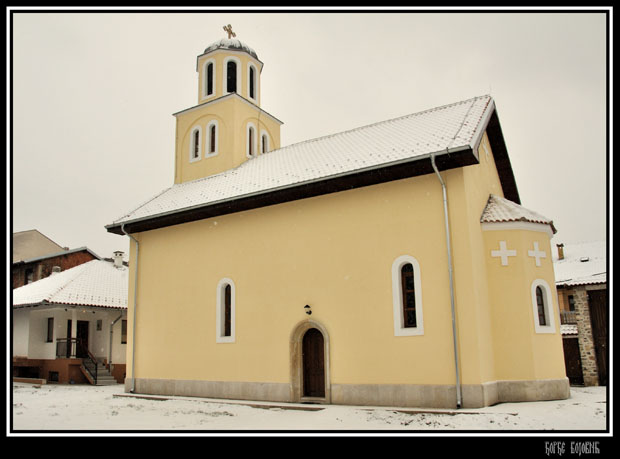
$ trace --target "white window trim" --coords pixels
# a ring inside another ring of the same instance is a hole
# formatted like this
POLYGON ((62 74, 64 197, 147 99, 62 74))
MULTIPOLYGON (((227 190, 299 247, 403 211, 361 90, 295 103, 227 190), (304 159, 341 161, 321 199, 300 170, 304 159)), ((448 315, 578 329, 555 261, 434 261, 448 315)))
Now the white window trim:
POLYGON ((213 98, 216 93, 216 64, 215 59, 212 58, 205 61, 203 65, 202 80, 202 98, 204 99, 213 98), (212 94, 207 94, 207 68, 209 63, 213 63, 213 90, 212 94))
POLYGON ((542 279, 535 279, 531 286, 531 292, 534 324, 536 333, 543 334, 556 333, 555 320, 555 313, 553 292, 546 281, 542 279), (549 325, 539 325, 538 306, 536 296, 536 287, 541 287, 545 304, 545 314, 548 324, 549 325))
POLYGON ((240 59, 233 56, 229 56, 224 59, 223 64, 223 70, 222 93, 224 95, 231 94, 231 92, 227 91, 227 65, 229 61, 234 61, 237 65, 237 83, 236 85, 237 89, 236 93, 240 95, 241 87, 241 78, 242 68, 240 59))
POLYGON ((235 333, 236 329, 235 324, 235 309, 236 288, 234 282, 229 278, 223 278, 218 282, 216 297, 216 343, 235 343, 235 333), (224 290, 226 285, 230 285, 231 289, 231 336, 224 336, 224 322, 225 318, 224 309, 225 305, 224 300, 224 290))
POLYGON ((247 71, 247 98, 257 103, 258 99, 258 70, 256 66, 252 62, 248 62, 247 71), (254 68, 254 97, 250 97, 250 68, 254 68))
POLYGON ((246 126, 246 136, 245 140, 246 150, 246 158, 252 158, 257 157, 259 153, 257 147, 257 128, 253 122, 248 122, 246 126), (251 127, 254 131, 253 142, 253 147, 254 155, 250 155, 249 140, 249 132, 251 127))
POLYGON ((424 335, 422 303, 421 278, 419 262, 413 257, 408 255, 401 255, 392 263, 392 282, 393 304, 394 332, 394 336, 419 336, 424 335), (409 263, 413 266, 414 274, 414 283, 416 307, 416 327, 404 327, 403 301, 401 277, 401 270, 404 265, 409 263))
POLYGON ((265 136, 267 140, 266 145, 267 143, 267 147, 266 152, 269 152, 270 150, 270 140, 269 135, 266 130, 262 129, 261 130, 260 137, 260 141, 259 143, 261 151, 261 155, 263 153, 262 148, 262 142, 263 136, 265 136))
POLYGON ((190 163, 198 161, 202 158, 202 147, 203 139, 202 130, 200 126, 195 126, 190 130, 189 145, 189 159, 190 163), (197 130, 199 134, 198 156, 194 158, 194 135, 197 130))
POLYGON ((205 158, 212 157, 217 155, 219 151, 219 141, 220 135, 219 128, 219 124, 217 120, 211 120, 206 126, 205 158), (215 144, 215 151, 212 153, 209 151, 211 142, 210 136, 211 134, 211 126, 215 126, 216 133, 215 144))

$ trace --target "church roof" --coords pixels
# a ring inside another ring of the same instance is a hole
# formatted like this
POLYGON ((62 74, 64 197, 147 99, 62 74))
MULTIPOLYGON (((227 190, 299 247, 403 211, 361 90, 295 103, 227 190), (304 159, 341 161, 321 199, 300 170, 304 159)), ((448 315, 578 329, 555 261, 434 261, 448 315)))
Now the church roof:
POLYGON ((481 217, 481 223, 516 222, 522 221, 524 222, 546 224, 551 226, 553 233, 557 232, 553 224, 553 221, 541 215, 507 199, 491 194, 481 217))
POLYGON ((246 44, 235 38, 223 38, 209 45, 205 50, 203 54, 206 54, 213 51, 217 49, 228 49, 238 51, 243 51, 249 54, 253 57, 258 60, 258 56, 254 50, 246 44))
POLYGON ((564 258, 559 260, 557 254, 553 256, 554 269, 557 286, 568 286, 607 283, 607 261, 606 244, 603 240, 595 242, 585 242, 568 244, 564 244, 563 250, 564 258))
POLYGON ((487 127, 493 126, 492 143, 501 177, 507 177, 502 183, 505 196, 511 191, 514 201, 519 199, 496 113, 493 100, 489 95, 474 98, 343 132, 286 146, 248 160, 237 167, 212 176, 174 185, 107 226, 108 231, 122 234, 121 225, 125 224, 130 232, 154 228, 267 205, 433 172, 429 156, 436 155, 437 167, 441 170, 477 163, 477 148, 487 127), (154 226, 145 222, 161 221, 154 226), (162 218, 168 221, 162 225, 162 218))
POLYGON ((124 266, 116 268, 113 263, 102 260, 93 260, 18 288, 13 290, 13 307, 20 307, 47 304, 55 304, 120 308, 127 308, 128 288, 128 268, 124 266))

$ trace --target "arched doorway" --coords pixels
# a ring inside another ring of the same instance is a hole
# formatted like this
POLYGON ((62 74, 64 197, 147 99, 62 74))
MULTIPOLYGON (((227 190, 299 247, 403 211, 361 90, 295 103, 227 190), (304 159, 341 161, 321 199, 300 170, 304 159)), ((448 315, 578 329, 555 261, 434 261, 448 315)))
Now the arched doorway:
POLYGON ((291 365, 291 401, 298 402, 312 402, 331 403, 329 338, 326 328, 321 324, 313 320, 304 320, 295 327, 291 335, 290 345, 291 365))
POLYGON ((325 397, 325 378, 324 355, 324 341, 322 333, 317 328, 310 328, 304 335, 302 342, 302 358, 303 390, 302 392, 304 397, 325 397))

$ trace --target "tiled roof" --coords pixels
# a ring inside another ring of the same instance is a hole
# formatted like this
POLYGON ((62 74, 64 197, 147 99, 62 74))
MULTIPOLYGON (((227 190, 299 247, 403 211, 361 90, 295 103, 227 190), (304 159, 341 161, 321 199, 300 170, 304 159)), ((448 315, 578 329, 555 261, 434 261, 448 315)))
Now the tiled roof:
POLYGON ((93 260, 75 267, 13 290, 13 306, 15 307, 45 303, 116 308, 127 308, 128 286, 128 268, 124 266, 116 268, 113 263, 102 260, 93 260))
POLYGON ((565 259, 559 260, 556 252, 553 257, 556 285, 570 286, 592 284, 607 283, 607 265, 606 242, 582 242, 584 243, 564 244, 563 250, 565 259))
POLYGON ((564 335, 577 335, 578 333, 578 328, 576 324, 561 324, 560 328, 561 330, 561 334, 564 335))
POLYGON ((481 137, 487 121, 494 109, 494 104, 491 96, 481 96, 475 98, 355 129, 287 146, 256 157, 245 162, 238 167, 215 175, 188 182, 173 185, 137 208, 116 220, 115 225, 192 209, 290 188, 409 161, 426 158, 433 154, 442 155, 474 147, 481 137))
POLYGON ((487 223, 510 222, 518 222, 520 221, 534 223, 547 224, 551 226, 553 233, 557 232, 551 220, 539 214, 509 200, 492 194, 489 199, 481 217, 481 223, 487 223))

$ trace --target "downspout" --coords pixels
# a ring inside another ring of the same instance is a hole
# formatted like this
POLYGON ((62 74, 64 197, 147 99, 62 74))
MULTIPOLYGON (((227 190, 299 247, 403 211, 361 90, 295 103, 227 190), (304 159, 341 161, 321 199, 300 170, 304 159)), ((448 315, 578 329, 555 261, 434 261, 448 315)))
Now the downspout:
POLYGON ((110 338, 109 353, 108 364, 111 365, 112 363, 112 357, 113 337, 113 328, 116 323, 122 318, 123 314, 122 311, 121 314, 115 319, 111 322, 110 327, 110 338))
POLYGON ((135 393, 135 353, 136 343, 135 339, 136 333, 136 322, 137 300, 137 291, 139 250, 139 245, 138 240, 124 230, 124 222, 121 226, 121 231, 131 239, 135 242, 136 248, 136 254, 135 261, 136 267, 134 277, 134 289, 133 312, 132 339, 132 361, 131 368, 132 380, 130 393, 135 393))
POLYGON ((435 155, 431 153, 431 160, 432 166, 439 180, 442 187, 446 239, 448 260, 448 264, 450 288, 453 340, 456 378, 457 409, 462 406, 461 394, 460 370, 456 326, 455 309, 454 287, 453 280, 452 257, 451 251, 447 196, 446 187, 444 182, 435 163, 435 155))

